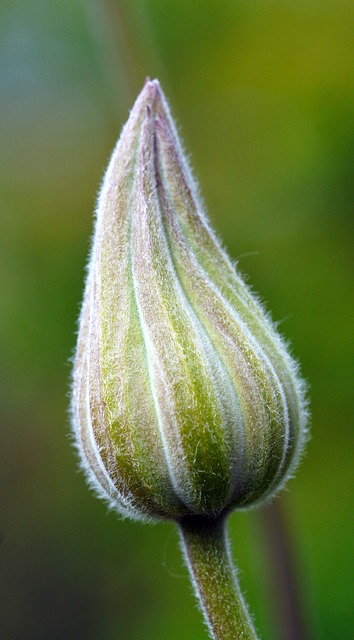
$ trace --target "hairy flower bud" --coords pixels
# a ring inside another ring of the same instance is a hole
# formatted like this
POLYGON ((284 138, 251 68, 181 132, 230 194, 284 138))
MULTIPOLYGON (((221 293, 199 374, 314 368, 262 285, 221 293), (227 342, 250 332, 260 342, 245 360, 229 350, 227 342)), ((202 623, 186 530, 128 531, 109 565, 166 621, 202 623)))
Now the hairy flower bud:
POLYGON ((147 81, 134 106, 112 156, 99 197, 95 233, 81 317, 74 373, 72 413, 74 429, 82 463, 92 484, 120 513, 135 517, 161 517, 177 519, 187 515, 217 514, 256 503, 272 495, 284 482, 298 460, 305 438, 306 412, 303 387, 295 365, 273 325, 234 268, 209 227, 162 91, 156 81, 147 81))

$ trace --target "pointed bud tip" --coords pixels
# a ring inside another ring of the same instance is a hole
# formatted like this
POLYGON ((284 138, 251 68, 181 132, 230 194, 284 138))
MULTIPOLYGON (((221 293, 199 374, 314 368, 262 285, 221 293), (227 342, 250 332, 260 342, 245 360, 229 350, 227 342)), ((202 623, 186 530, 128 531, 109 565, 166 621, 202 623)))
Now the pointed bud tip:
POLYGON ((160 84, 157 78, 152 80, 147 76, 143 87, 138 99, 141 99, 143 96, 150 104, 154 101, 156 97, 161 96, 162 92, 160 84))

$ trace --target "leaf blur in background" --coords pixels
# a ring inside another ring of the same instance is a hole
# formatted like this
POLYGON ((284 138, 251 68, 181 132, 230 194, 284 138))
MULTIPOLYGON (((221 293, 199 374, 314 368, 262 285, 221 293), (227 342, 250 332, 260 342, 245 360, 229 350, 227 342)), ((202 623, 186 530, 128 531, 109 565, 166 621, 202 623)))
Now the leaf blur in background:
MULTIPOLYGON (((298 476, 281 498, 293 544, 294 559, 309 639, 345 639, 351 635, 351 607, 350 460, 354 409, 353 388, 352 196, 354 85, 353 7, 349 1, 223 0, 113 0, 49 3, 42 0, 0 0, 0 92, 1 96, 0 215, 1 464, 0 637, 19 640, 140 640, 173 639, 201 640, 207 636, 192 596, 172 523, 150 527, 119 520, 88 492, 71 445, 67 408, 70 370, 97 190, 112 148, 146 76, 158 76, 170 102, 195 168, 213 226, 255 290, 265 299, 311 385, 312 437, 298 476)), ((263 638, 277 638, 271 564, 267 552, 267 533, 261 511, 233 514, 230 523, 233 551, 241 570, 240 580, 263 638)))

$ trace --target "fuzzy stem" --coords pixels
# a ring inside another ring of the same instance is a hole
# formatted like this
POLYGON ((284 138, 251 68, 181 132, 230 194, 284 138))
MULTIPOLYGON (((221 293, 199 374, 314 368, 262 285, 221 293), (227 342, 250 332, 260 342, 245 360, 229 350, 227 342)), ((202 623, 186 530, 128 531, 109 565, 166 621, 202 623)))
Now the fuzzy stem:
POLYGON ((257 636, 240 589, 232 561, 226 534, 224 518, 215 519, 192 517, 188 517, 179 522, 183 549, 195 591, 199 599, 203 613, 211 633, 211 637, 217 640, 257 640, 257 636))

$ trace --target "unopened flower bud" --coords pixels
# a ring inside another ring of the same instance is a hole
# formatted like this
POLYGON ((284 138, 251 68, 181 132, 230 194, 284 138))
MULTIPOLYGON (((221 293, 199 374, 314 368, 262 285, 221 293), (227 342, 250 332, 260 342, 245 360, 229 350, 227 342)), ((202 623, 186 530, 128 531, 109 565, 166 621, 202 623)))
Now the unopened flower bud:
POLYGON ((92 484, 120 513, 135 517, 160 517, 179 519, 186 515, 215 515, 256 503, 272 495, 291 473, 301 453, 305 437, 306 412, 302 382, 298 378, 297 369, 284 344, 256 298, 251 293, 220 246, 202 210, 197 191, 161 89, 156 81, 147 81, 134 106, 112 156, 99 197, 96 226, 81 317, 74 373, 72 413, 74 429, 82 463, 92 484))

